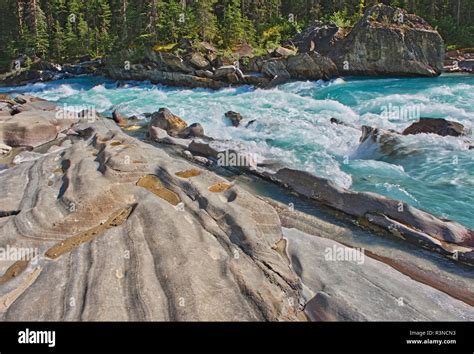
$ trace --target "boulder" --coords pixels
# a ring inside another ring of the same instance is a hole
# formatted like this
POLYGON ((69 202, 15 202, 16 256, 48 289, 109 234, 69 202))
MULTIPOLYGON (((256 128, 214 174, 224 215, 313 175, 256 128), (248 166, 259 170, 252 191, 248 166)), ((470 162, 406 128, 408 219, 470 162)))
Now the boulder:
POLYGON ((237 67, 233 65, 225 65, 227 66, 222 66, 215 70, 214 75, 215 78, 218 79, 225 78, 230 74, 235 74, 237 71, 237 67))
POLYGON ((257 56, 259 57, 255 57, 249 58, 249 60, 245 62, 243 61, 240 62, 241 67, 247 72, 260 73, 262 70, 263 65, 265 61, 265 57, 257 56))
POLYGON ((403 135, 430 134, 436 134, 442 136, 452 136, 457 137, 462 136, 467 134, 465 128, 462 124, 444 119, 432 118, 421 118, 418 122, 414 123, 403 131, 403 135))
POLYGON ((229 112, 225 113, 225 117, 227 117, 231 122, 234 127, 238 127, 243 118, 242 118, 241 114, 236 112, 231 111, 227 111, 229 112))
POLYGON ((159 69, 164 71, 186 73, 191 73, 194 71, 193 68, 186 64, 183 59, 178 56, 168 52, 157 52, 153 50, 149 50, 146 53, 146 58, 156 65, 159 69))
POLYGON ((271 79, 277 78, 284 79, 290 79, 292 75, 288 72, 286 59, 282 58, 277 59, 271 59, 264 62, 261 69, 262 74, 267 77, 271 79))
POLYGON ((277 57, 286 57, 296 55, 296 53, 294 50, 283 47, 278 47, 273 51, 272 56, 277 57))
POLYGON ((116 110, 114 110, 112 114, 112 118, 119 126, 124 127, 128 125, 128 118, 116 110))
POLYGON ((210 66, 210 64, 204 56, 198 52, 194 52, 189 56, 188 60, 189 64, 195 68, 200 70, 204 70, 210 66))
POLYGON ((247 44, 243 44, 239 46, 238 46, 236 50, 234 52, 239 58, 250 57, 252 57, 253 56, 255 51, 254 48, 247 44))
POLYGON ((402 153, 403 151, 400 139, 400 135, 396 132, 368 126, 362 126, 361 128, 362 134, 360 140, 360 144, 354 154, 358 159, 370 159, 379 157, 374 155, 374 153, 378 152, 383 156, 391 156, 402 153))
POLYGON ((194 123, 189 126, 188 127, 183 129, 176 134, 180 138, 187 139, 197 137, 201 137, 205 136, 204 131, 204 129, 201 124, 197 123, 194 123))
POLYGON ((323 55, 327 55, 337 39, 336 35, 339 31, 339 27, 333 23, 316 22, 316 24, 308 27, 302 32, 296 35, 290 42, 297 47, 299 53, 306 53, 315 51, 323 55))
POLYGON ((42 116, 38 114, 33 115, 29 112, 25 112, 17 114, 0 125, 0 141, 9 146, 14 147, 28 146, 29 147, 36 147, 56 139, 58 132, 58 128, 52 121, 55 115, 51 113, 47 115, 42 116), (51 120, 47 119, 51 116, 51 120))
POLYGON ((339 73, 336 66, 331 59, 324 57, 318 53, 314 52, 315 53, 304 53, 289 57, 288 60, 287 69, 293 79, 302 80, 328 80, 334 77, 339 73))
POLYGON ((405 10, 380 4, 378 4, 367 10, 363 17, 346 37, 335 44, 328 55, 336 64, 340 72, 346 75, 383 76, 422 76, 431 77, 440 75, 443 71, 444 43, 440 34, 421 18, 415 15, 408 14, 405 10))
POLYGON ((218 151, 209 145, 211 144, 205 143, 197 142, 193 140, 189 145, 189 151, 193 153, 193 155, 196 155, 201 156, 207 158, 211 157, 214 158, 218 158, 219 151, 218 151))
POLYGON ((164 130, 169 133, 176 132, 180 131, 187 128, 187 124, 184 120, 177 116, 172 113, 169 109, 165 108, 160 108, 160 110, 152 115, 150 123, 149 122, 149 127, 157 127, 164 130))
POLYGON ((23 85, 29 83, 33 83, 41 81, 43 77, 42 72, 36 70, 20 69, 22 70, 17 70, 0 75, 0 86, 14 86, 23 85))

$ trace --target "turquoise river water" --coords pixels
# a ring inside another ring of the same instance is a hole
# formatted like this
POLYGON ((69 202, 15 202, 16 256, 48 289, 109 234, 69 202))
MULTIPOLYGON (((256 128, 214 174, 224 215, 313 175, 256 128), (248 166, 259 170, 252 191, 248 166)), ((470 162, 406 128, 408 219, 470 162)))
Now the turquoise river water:
POLYGON ((400 142, 389 155, 382 153, 377 145, 360 147, 360 130, 355 127, 364 125, 401 131, 421 117, 444 118, 457 121, 472 129, 474 125, 474 77, 466 75, 446 75, 438 78, 381 79, 359 78, 336 79, 330 82, 294 82, 268 90, 243 87, 213 91, 202 89, 181 89, 143 83, 132 82, 120 87, 114 82, 99 78, 84 77, 12 88, 1 88, 0 92, 27 93, 70 106, 94 107, 97 111, 108 114, 115 108, 128 115, 140 115, 166 107, 190 123, 197 122, 202 124, 207 135, 227 140, 254 154, 260 160, 277 160, 290 167, 305 170, 330 179, 342 186, 359 191, 372 191, 400 200, 444 218, 455 220, 474 229, 474 150, 469 150, 473 137, 460 138, 423 135, 401 137, 400 142), (240 128, 232 128, 223 114, 230 110, 240 112, 245 120, 240 128), (354 127, 330 124, 332 116, 354 127), (246 128, 246 123, 255 119, 255 123, 246 128))

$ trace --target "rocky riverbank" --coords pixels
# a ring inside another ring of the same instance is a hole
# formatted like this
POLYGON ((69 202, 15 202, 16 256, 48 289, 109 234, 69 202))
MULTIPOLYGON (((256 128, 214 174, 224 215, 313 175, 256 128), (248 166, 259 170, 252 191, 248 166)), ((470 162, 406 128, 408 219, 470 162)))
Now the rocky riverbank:
POLYGON ((265 56, 254 56, 252 48, 241 49, 235 53, 234 61, 219 56, 216 49, 207 43, 202 43, 197 49, 185 41, 168 52, 149 51, 140 63, 131 63, 129 59, 135 55, 130 52, 121 53, 105 70, 107 76, 117 80, 148 80, 154 83, 182 86, 216 88, 226 87, 230 85, 255 85, 261 87, 268 87, 293 80, 326 80, 339 76, 359 75, 364 76, 439 76, 443 71, 444 43, 439 33, 420 17, 412 15, 401 9, 379 4, 369 9, 355 27, 350 32, 333 24, 318 23, 297 36, 284 47, 278 48, 265 56))
POLYGON ((0 260, 0 317, 5 320, 239 320, 323 320, 474 320, 472 276, 474 233, 462 225, 438 218, 404 204, 370 193, 356 193, 336 187, 329 181, 298 171, 280 168, 273 172, 266 167, 251 165, 235 170, 219 163, 219 141, 164 108, 152 115, 150 126, 142 127, 150 134, 148 143, 133 138, 123 131, 135 131, 136 123, 115 117, 124 130, 113 121, 87 112, 74 116, 58 116, 58 109, 47 101, 21 96, 14 99, 3 97, 0 127, 4 166, 0 176, 0 186, 3 197, 0 202, 0 247, 30 249, 28 260, 0 260), (250 189, 256 183, 266 183, 274 188, 294 191, 314 208, 312 213, 303 213, 286 204, 260 197, 250 189), (238 179, 243 172, 246 176, 246 188, 238 179), (354 255, 353 259, 339 258, 337 254, 354 255))
POLYGON ((242 45, 231 54, 225 54, 207 42, 195 43, 185 39, 170 49, 156 48, 147 50, 144 54, 133 50, 127 50, 113 54, 105 60, 88 61, 71 65, 60 66, 51 64, 38 64, 28 69, 19 69, 0 77, 0 84, 7 86, 17 85, 31 82, 46 81, 78 74, 88 74, 103 75, 115 80, 128 80, 149 81, 155 84, 216 89, 239 85, 252 85, 264 88, 294 80, 326 80, 342 76, 412 76, 429 77, 441 75, 444 68, 444 43, 439 33, 420 17, 410 14, 401 9, 380 4, 369 9, 352 30, 340 28, 332 23, 317 23, 296 36, 283 46, 262 55, 256 55, 254 49, 247 45, 242 45))

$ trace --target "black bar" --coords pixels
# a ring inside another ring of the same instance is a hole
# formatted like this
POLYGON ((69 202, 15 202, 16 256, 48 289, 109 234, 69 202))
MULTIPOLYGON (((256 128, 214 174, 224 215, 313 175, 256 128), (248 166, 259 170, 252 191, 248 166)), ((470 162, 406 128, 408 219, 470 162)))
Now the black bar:
POLYGON ((301 323, 114 323, 73 323, 5 322, 0 324, 0 353, 17 352, 126 352, 136 353, 143 352, 240 352, 244 351, 261 352, 300 352, 393 353, 474 353, 474 323, 301 323), (19 344, 19 331, 35 331, 55 331, 55 347, 50 347, 46 344, 19 344), (428 340, 455 340, 457 344, 407 344, 407 340, 419 340, 423 341, 428 340), (424 336, 414 335, 413 332, 425 332, 424 336))

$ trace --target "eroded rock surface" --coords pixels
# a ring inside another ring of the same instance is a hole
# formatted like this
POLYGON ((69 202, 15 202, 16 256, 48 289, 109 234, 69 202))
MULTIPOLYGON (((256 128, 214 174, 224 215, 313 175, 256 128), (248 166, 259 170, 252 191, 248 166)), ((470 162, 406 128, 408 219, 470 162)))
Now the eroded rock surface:
POLYGON ((71 128, 76 132, 46 153, 0 173, 0 211, 5 211, 0 218, 0 246, 33 248, 38 256, 17 271, 8 271, 15 263, 10 261, 0 261, 0 274, 16 274, 0 285, 0 317, 4 320, 213 320, 299 320, 299 280, 290 268, 288 261, 272 248, 283 237, 280 222, 274 208, 232 184, 227 188, 214 190, 210 187, 228 181, 205 170, 191 174, 185 173, 195 167, 184 161, 172 158, 162 150, 134 139, 121 132, 113 121, 100 118, 97 122, 79 122, 71 128))
MULTIPOLYGON (((458 224, 441 220, 404 204, 402 213, 397 202, 369 193, 356 193, 336 188, 328 181, 297 171, 283 169, 268 178, 325 206, 355 217, 364 228, 345 228, 333 217, 309 222, 302 216, 289 215, 276 204, 262 199, 215 173, 177 157, 179 149, 163 149, 137 140, 123 133, 112 120, 97 117, 93 120, 78 119, 55 127, 62 137, 31 151, 20 152, 21 159, 0 173, 0 247, 21 247, 27 249, 31 260, 0 261, 0 318, 4 320, 180 320, 241 321, 252 320, 289 321, 306 320, 302 308, 311 320, 472 320, 472 286, 468 281, 470 272, 451 258, 456 251, 459 262, 469 263, 472 259, 472 231, 458 224), (329 247, 344 247, 336 242, 368 248, 364 265, 329 262, 320 255, 329 247), (369 223, 392 231, 401 247, 376 234, 369 223), (298 227, 306 233, 284 229, 281 223, 286 227, 298 227), (440 253, 417 247, 419 243, 440 253), (396 305, 401 297, 405 306, 396 305)), ((166 143, 185 147, 184 155, 207 166, 217 151, 204 141, 172 137, 162 128, 150 126, 166 143)), ((31 105, 27 115, 37 115, 54 125, 54 118, 26 97, 24 105, 31 105)))
POLYGON ((391 267, 367 256, 361 257, 353 256, 352 260, 336 259, 332 254, 340 252, 354 251, 339 243, 293 229, 286 229, 284 233, 288 240, 288 251, 295 270, 301 278, 306 288, 306 296, 311 297, 306 306, 305 311, 312 320, 323 321, 430 321, 438 320, 449 321, 474 321, 474 308, 469 305, 427 285, 421 284, 406 275, 400 273, 391 267))

